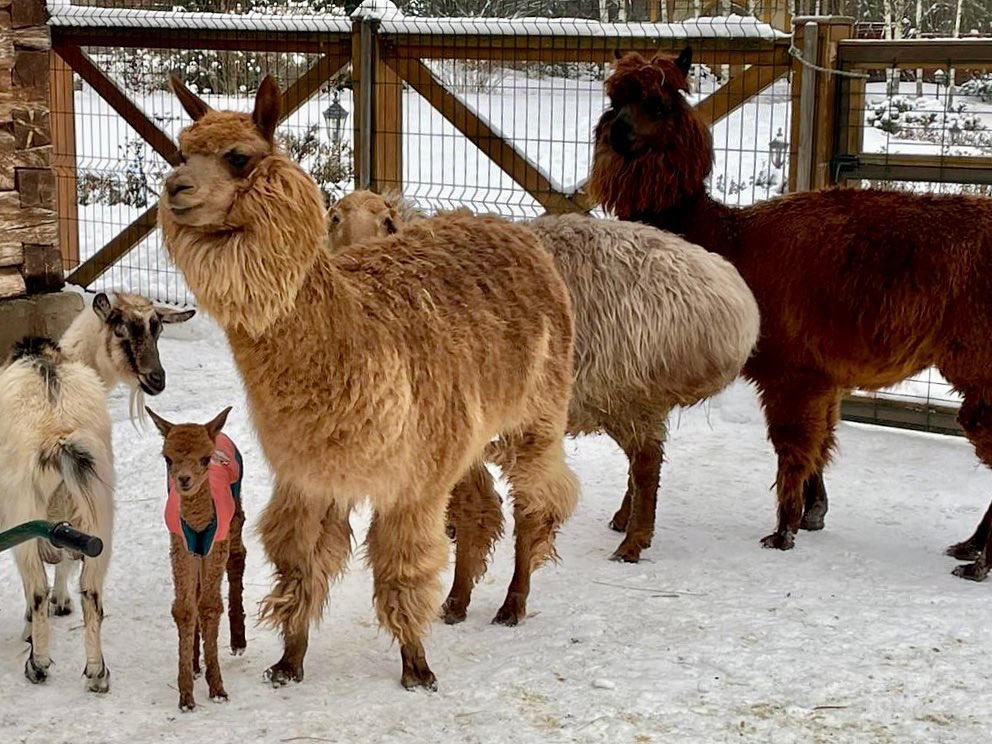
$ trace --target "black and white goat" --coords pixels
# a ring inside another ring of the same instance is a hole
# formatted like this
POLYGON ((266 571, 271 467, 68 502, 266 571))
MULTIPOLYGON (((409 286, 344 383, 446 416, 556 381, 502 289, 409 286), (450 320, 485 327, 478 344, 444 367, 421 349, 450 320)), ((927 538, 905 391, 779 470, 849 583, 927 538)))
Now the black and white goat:
POLYGON ((131 387, 133 400, 144 392, 154 395, 165 389, 165 374, 159 361, 157 342, 162 323, 186 321, 195 312, 155 308, 149 300, 132 295, 116 295, 113 302, 101 292, 94 300, 92 312, 84 311, 66 332, 63 345, 46 338, 28 337, 16 345, 0 375, 0 530, 34 519, 63 520, 103 541, 104 551, 94 558, 56 549, 48 541, 34 540, 16 547, 15 554, 27 601, 25 639, 32 644, 24 675, 34 683, 45 681, 49 665, 48 580, 43 563, 56 563, 56 593, 52 598, 56 615, 70 612, 67 583, 69 558, 82 559, 80 585, 85 634, 87 690, 105 693, 109 688, 109 672, 102 656, 101 637, 103 584, 112 551, 114 475, 111 422, 106 394, 121 381, 131 387))

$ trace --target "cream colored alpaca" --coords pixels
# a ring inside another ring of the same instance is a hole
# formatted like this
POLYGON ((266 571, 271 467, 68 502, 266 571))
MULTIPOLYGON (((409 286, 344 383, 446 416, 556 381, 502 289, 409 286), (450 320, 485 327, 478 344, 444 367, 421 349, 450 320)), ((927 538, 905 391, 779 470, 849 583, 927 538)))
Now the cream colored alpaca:
MULTIPOLYGON (((546 216, 532 220, 528 225, 540 237, 569 288, 575 315, 575 381, 569 413, 569 433, 607 432, 620 445, 630 460, 630 475, 623 503, 610 525, 627 535, 613 557, 635 563, 653 537, 656 499, 668 413, 676 406, 691 405, 719 392, 738 375, 757 339, 759 320, 757 304, 740 275, 726 260, 670 233, 636 223, 600 220, 578 215, 546 216)), ((456 573, 444 616, 449 623, 464 619, 473 584, 484 572, 486 559, 502 528, 502 514, 491 477, 482 465, 453 492, 449 519, 457 540, 456 573)), ((397 231, 422 218, 407 200, 363 191, 347 195, 328 210, 328 246, 336 252, 350 243, 397 231)))
POLYGON ((275 476, 275 491, 259 525, 263 544, 276 569, 276 585, 263 602, 262 618, 282 628, 284 656, 265 673, 274 685, 302 679, 309 627, 326 604, 329 581, 342 573, 350 551, 349 513, 354 505, 369 497, 374 511, 367 539, 378 619, 400 642, 403 685, 433 687, 437 684, 425 658, 422 639, 441 604, 439 575, 448 558, 444 519, 449 494, 496 436, 512 488, 516 518, 517 564, 497 621, 513 625, 525 615, 531 571, 554 554, 554 534, 574 508, 578 489, 562 450, 572 375, 572 317, 567 290, 533 232, 497 219, 450 213, 404 231, 402 235, 331 255, 324 247, 327 226, 319 192, 313 181, 273 143, 280 91, 268 77, 259 88, 253 115, 213 111, 175 79, 172 86, 195 122, 179 135, 183 163, 169 175, 158 212, 167 247, 203 309, 223 325, 245 384, 255 428, 275 476))

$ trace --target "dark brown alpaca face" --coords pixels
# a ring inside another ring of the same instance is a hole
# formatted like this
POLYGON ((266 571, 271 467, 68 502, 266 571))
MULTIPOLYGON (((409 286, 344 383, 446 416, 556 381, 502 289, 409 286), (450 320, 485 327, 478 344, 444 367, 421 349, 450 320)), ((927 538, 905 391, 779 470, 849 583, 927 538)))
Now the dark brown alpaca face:
POLYGON ((614 73, 606 84, 610 107, 601 117, 596 128, 597 147, 607 146, 626 160, 633 160, 676 140, 683 120, 691 108, 681 93, 688 90, 687 77, 691 62, 691 50, 687 47, 676 59, 660 54, 647 63, 639 54, 628 54, 617 63, 614 73))

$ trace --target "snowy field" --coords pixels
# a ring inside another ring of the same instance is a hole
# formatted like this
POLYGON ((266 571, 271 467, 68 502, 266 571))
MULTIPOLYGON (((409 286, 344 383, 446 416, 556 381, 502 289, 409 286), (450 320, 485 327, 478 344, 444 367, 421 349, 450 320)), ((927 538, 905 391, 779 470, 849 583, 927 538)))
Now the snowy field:
MULTIPOLYGON (((794 552, 762 551, 757 540, 772 529, 774 463, 752 390, 739 382, 708 404, 675 415, 663 473, 656 539, 638 566, 608 561, 620 538, 605 526, 620 500, 626 479, 624 458, 606 437, 584 437, 567 443, 568 458, 582 482, 580 506, 559 537, 562 563, 536 573, 527 620, 514 630, 489 624, 512 574, 512 540, 504 539, 462 625, 450 627, 438 622, 427 640, 427 654, 441 686, 437 693, 407 692, 399 685, 399 650, 374 622, 370 574, 356 554, 346 578, 335 588, 323 624, 312 636, 304 683, 274 691, 262 682, 262 672, 282 651, 276 632, 249 627, 247 655, 221 658, 229 704, 210 704, 202 679, 196 687, 200 710, 179 714, 167 534, 162 517, 165 494, 159 434, 151 427, 139 434, 127 419, 127 398, 118 391, 112 398, 119 479, 114 555, 107 583, 104 640, 113 689, 104 698, 83 692, 83 641, 80 614, 53 619, 53 666, 48 684, 35 688, 22 677, 27 647, 21 640, 23 598, 11 555, 0 557, 0 741, 84 744, 114 742, 612 742, 978 742, 992 736, 992 693, 989 689, 991 584, 974 584, 950 576, 954 561, 941 555, 944 546, 969 536, 992 495, 992 480, 962 439, 842 423, 838 461, 826 472, 831 501, 825 532, 800 535, 794 552)), ((199 316, 185 326, 169 327, 160 345, 169 388, 150 405, 172 421, 206 421, 227 405, 234 405, 227 430, 244 450, 248 548, 245 601, 249 614, 268 589, 271 575, 253 529, 270 492, 270 477, 247 419, 244 395, 223 337, 209 320, 199 316)), ((368 514, 353 517, 357 540, 363 540, 368 514)))

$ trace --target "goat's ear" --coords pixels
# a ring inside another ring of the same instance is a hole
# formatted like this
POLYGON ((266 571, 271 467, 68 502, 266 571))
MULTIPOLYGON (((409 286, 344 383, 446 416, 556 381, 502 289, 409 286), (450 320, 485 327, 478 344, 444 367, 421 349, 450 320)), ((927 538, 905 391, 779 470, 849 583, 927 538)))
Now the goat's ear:
POLYGON ((675 62, 676 67, 682 72, 684 76, 688 77, 692 62, 692 48, 688 44, 681 52, 676 59, 675 62))
POLYGON ((193 317, 197 311, 194 308, 179 310, 171 308, 156 307, 156 312, 160 321, 164 324, 172 324, 185 322, 193 317))
POLYGON ((201 119, 204 115, 212 111, 211 107, 187 88, 183 82, 174 74, 170 76, 170 86, 185 110, 195 122, 201 119))
POLYGON ((259 87, 256 97, 255 105, 252 117, 253 122, 267 142, 273 142, 274 133, 280 117, 281 109, 281 93, 273 75, 266 75, 259 87))
POLYGON ((101 292, 95 296, 92 305, 93 311, 100 319, 106 322, 112 309, 112 305, 107 295, 101 292))
POLYGON ((226 422, 229 413, 232 409, 232 407, 228 406, 213 419, 211 421, 204 425, 211 439, 215 439, 222 429, 226 422))
POLYGON ((174 425, 158 415, 149 407, 145 405, 145 410, 150 416, 163 437, 167 437, 174 425))

